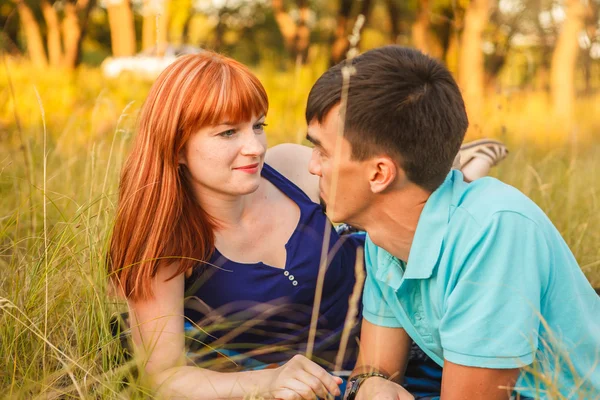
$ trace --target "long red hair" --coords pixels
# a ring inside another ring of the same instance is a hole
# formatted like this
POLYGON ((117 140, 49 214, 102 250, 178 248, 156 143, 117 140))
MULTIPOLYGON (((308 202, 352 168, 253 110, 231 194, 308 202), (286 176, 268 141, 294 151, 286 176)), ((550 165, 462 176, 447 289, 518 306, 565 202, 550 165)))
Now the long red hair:
POLYGON ((137 133, 132 150, 123 168, 120 181, 118 210, 111 240, 108 261, 109 276, 124 295, 134 301, 152 298, 152 280, 159 267, 178 261, 178 269, 172 278, 209 259, 214 250, 214 223, 194 197, 184 166, 178 163, 179 157, 190 137, 200 128, 217 124, 224 120, 236 122, 247 122, 254 116, 266 114, 268 107, 267 95, 262 85, 247 67, 229 58, 206 51, 199 54, 183 56, 170 65, 155 81, 140 112, 137 133))

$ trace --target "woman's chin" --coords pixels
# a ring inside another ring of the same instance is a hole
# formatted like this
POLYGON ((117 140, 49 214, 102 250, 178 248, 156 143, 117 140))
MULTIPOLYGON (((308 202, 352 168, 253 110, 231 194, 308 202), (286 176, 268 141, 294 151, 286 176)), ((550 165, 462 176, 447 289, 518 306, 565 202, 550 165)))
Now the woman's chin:
POLYGON ((246 195, 251 194, 257 191, 260 186, 260 181, 258 180, 257 182, 240 184, 235 189, 235 194, 242 195, 246 195))

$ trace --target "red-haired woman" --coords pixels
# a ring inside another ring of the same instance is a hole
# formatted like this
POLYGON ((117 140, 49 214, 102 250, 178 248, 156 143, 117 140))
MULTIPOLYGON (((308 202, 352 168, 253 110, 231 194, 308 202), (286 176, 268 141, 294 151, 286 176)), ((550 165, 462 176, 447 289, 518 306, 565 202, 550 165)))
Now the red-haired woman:
MULTIPOLYGON (((308 334, 325 229, 329 222, 318 202, 318 180, 307 173, 310 149, 287 144, 269 156, 264 129, 268 105, 266 92, 256 77, 244 65, 218 54, 205 52, 180 58, 157 78, 142 109, 133 149, 122 171, 118 211, 110 248, 109 276, 127 299, 135 353, 145 360, 145 371, 159 391, 168 396, 203 399, 241 398, 254 391, 264 398, 305 399, 339 394, 340 378, 330 375, 323 366, 332 366, 355 280, 353 271, 361 238, 350 235, 341 237, 333 230, 330 236, 328 267, 324 283, 314 355, 319 364, 301 356, 308 334), (242 366, 276 363, 277 368, 238 372, 215 372, 219 360, 210 360, 208 369, 186 362, 186 347, 200 353, 221 354, 231 364, 243 354, 242 366), (185 344, 186 327, 195 330, 193 343, 185 344)), ((356 341, 351 340, 345 367, 353 367, 356 341)))
MULTIPOLYGON (((264 128, 268 102, 264 87, 247 68, 234 60, 209 52, 181 57, 163 72, 154 84, 141 111, 137 135, 121 176, 119 205, 110 248, 110 275, 127 299, 130 324, 136 353, 146 360, 145 371, 165 395, 203 399, 240 398, 253 391, 259 391, 261 396, 286 399, 339 393, 340 379, 329 374, 319 365, 301 356, 292 358, 286 350, 298 352, 283 336, 301 336, 307 332, 326 219, 315 196, 309 197, 303 190, 316 194, 315 180, 307 173, 294 184, 265 163, 266 143, 264 128), (194 323, 213 318, 207 329, 220 323, 214 318, 216 314, 245 322, 256 317, 263 326, 252 325, 226 343, 280 344, 275 361, 293 358, 280 368, 246 372, 218 372, 186 365, 184 319, 194 323), (261 328, 270 330, 262 337, 261 328)), ((321 311, 324 321, 318 328, 329 333, 341 329, 354 279, 353 273, 356 244, 348 240, 345 248, 337 252, 328 274, 321 311)), ((304 151, 306 163, 298 168, 306 168, 310 151, 304 151)), ((340 239, 334 232, 332 246, 340 239)))

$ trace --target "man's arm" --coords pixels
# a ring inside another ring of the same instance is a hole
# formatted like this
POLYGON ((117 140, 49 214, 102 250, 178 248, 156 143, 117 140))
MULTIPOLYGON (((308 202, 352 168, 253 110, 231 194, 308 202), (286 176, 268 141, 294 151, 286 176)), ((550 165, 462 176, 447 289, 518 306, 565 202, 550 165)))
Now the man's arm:
POLYGON ((506 400, 510 398, 511 393, 519 374, 519 369, 492 369, 471 367, 455 364, 445 359, 443 371, 442 382, 441 400, 506 400))
POLYGON ((369 372, 379 372, 390 377, 395 381, 401 383, 403 378, 410 350, 411 340, 404 329, 400 328, 391 328, 375 325, 363 319, 361 330, 359 353, 357 363, 353 371, 351 376, 369 372))
POLYGON ((406 390, 399 385, 403 379, 410 351, 411 340, 403 328, 391 328, 375 325, 363 319, 361 331, 360 348, 357 363, 351 376, 372 372, 377 372, 390 377, 390 380, 374 376, 365 380, 357 394, 356 400, 362 400, 382 398, 392 398, 386 396, 392 396, 396 399, 409 399, 413 398, 406 390))

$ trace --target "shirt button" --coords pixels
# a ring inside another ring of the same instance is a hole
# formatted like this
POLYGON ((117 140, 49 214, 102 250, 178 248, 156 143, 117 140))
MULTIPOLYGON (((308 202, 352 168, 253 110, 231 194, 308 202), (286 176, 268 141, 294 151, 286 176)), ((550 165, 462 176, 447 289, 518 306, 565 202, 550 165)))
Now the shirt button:
POLYGON ((293 286, 297 286, 298 284, 298 282, 294 280, 293 283, 292 281, 293 286))
POLYGON ((289 271, 285 270, 287 271, 284 271, 284 276, 288 276, 289 275, 289 271))
POLYGON ((422 320, 422 315, 420 313, 416 313, 418 314, 415 314, 415 319, 418 321, 422 320))
POLYGON ((289 275, 288 279, 291 281, 295 280, 294 279, 294 276, 293 275, 289 275))

